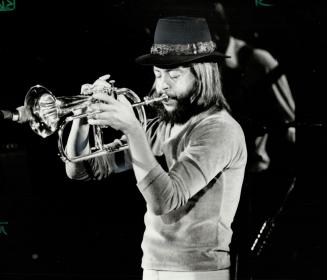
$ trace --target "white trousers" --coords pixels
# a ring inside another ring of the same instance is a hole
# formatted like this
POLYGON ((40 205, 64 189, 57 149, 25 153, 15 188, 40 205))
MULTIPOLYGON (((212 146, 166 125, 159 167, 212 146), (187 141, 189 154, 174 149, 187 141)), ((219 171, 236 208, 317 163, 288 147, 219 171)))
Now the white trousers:
POLYGON ((211 271, 199 271, 201 272, 195 271, 187 272, 171 271, 167 271, 147 270, 143 270, 143 280, 230 280, 230 274, 228 269, 223 269, 225 270, 211 271))

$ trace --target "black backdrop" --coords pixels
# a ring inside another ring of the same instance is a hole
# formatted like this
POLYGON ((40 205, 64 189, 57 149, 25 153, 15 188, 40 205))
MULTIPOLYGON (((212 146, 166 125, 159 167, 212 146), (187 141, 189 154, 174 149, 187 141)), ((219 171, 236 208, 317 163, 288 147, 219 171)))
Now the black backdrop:
MULTIPOLYGON (((22 125, 3 121, 1 125, 0 152, 0 220, 7 233, 0 232, 0 279, 139 279, 141 274, 140 263, 142 255, 140 245, 144 228, 143 219, 145 205, 135 186, 135 180, 132 173, 116 175, 104 182, 75 182, 66 178, 63 164, 57 155, 57 135, 44 139, 33 133, 27 124, 22 125)), ((116 82, 117 87, 129 87, 143 97, 152 85, 152 70, 135 65, 134 58, 139 55, 148 52, 157 16, 169 14, 172 10, 181 9, 177 1, 159 0, 126 0, 64 1, 16 0, 16 8, 12 11, 0 11, 0 82, 0 109, 12 109, 22 104, 29 88, 36 84, 44 85, 57 96, 78 95, 81 84, 93 82, 97 77, 109 73, 116 82)), ((297 152, 298 159, 296 187, 285 208, 271 245, 282 249, 273 256, 275 269, 273 273, 267 272, 267 278, 284 279, 318 279, 319 268, 321 205, 320 195, 323 167, 321 157, 324 146, 322 135, 322 99, 324 91, 319 77, 322 73, 323 49, 326 45, 322 28, 322 7, 317 0, 305 4, 294 0, 280 1, 276 0, 264 1, 247 0, 243 1, 228 1, 232 29, 234 34, 270 51, 283 65, 289 80, 297 105, 297 152), (268 7, 261 6, 259 2, 273 4, 268 7)))

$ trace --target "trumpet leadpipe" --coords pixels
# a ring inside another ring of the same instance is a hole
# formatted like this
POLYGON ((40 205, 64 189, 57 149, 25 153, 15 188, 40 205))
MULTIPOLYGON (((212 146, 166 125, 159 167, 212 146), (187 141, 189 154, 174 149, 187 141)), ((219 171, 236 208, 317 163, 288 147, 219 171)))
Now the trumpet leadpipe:
POLYGON ((155 102, 160 102, 164 101, 168 99, 168 96, 165 94, 160 95, 162 96, 150 98, 149 97, 145 97, 144 100, 145 101, 139 102, 132 104, 132 107, 135 107, 147 105, 151 104, 155 102))

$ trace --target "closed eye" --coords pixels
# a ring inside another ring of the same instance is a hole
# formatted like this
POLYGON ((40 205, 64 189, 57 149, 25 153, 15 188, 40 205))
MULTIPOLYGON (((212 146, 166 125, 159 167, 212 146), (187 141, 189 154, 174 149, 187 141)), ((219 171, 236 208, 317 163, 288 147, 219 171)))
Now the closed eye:
POLYGON ((181 75, 179 72, 175 71, 170 71, 169 74, 170 78, 175 79, 179 78, 181 75))
POLYGON ((161 76, 161 74, 155 73, 154 72, 155 78, 160 78, 161 76))

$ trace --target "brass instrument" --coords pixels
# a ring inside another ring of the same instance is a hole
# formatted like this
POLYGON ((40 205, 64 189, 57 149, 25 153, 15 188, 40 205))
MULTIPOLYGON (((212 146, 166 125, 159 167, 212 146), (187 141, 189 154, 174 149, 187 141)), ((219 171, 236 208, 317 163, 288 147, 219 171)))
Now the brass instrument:
MULTIPOLYGON (((36 85, 30 88, 25 98, 24 106, 29 117, 29 123, 33 131, 44 138, 49 136, 58 130, 58 143, 59 155, 63 161, 77 162, 110 153, 120 152, 129 148, 126 141, 116 140, 108 144, 103 144, 103 130, 104 126, 93 125, 94 147, 91 148, 91 154, 69 158, 63 146, 63 135, 64 129, 68 123, 74 120, 90 116, 99 112, 85 113, 77 113, 82 109, 86 109, 91 104, 99 101, 92 97, 93 92, 91 87, 89 92, 85 95, 83 94, 72 96, 55 97, 48 89, 40 85, 36 85)), ((109 94, 115 96, 122 93, 131 103, 133 108, 135 108, 135 114, 145 130, 147 121, 144 106, 156 102, 160 102, 168 98, 167 95, 151 98, 145 97, 143 101, 131 90, 127 88, 122 88, 118 89, 112 85, 114 81, 111 81, 111 87, 104 90, 109 94)))

